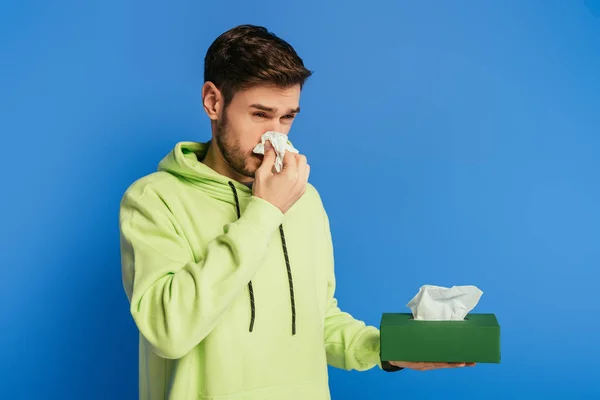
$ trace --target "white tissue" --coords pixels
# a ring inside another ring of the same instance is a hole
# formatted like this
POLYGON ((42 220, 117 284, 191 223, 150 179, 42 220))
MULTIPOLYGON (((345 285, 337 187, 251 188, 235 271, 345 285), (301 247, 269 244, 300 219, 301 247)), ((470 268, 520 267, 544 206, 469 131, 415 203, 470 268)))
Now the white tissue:
POLYGON ((483 292, 475 286, 470 285, 464 286, 455 286, 449 288, 431 285, 425 285, 420 288, 418 294, 406 305, 411 309, 414 320, 464 320, 465 316, 476 306, 483 292))
POLYGON ((271 142, 276 153, 276 159, 274 165, 277 173, 281 172, 285 151, 289 151, 295 153, 300 153, 294 147, 285 134, 273 131, 268 131, 261 136, 261 142, 254 148, 253 152, 257 154, 264 154, 264 146, 267 140, 271 142))

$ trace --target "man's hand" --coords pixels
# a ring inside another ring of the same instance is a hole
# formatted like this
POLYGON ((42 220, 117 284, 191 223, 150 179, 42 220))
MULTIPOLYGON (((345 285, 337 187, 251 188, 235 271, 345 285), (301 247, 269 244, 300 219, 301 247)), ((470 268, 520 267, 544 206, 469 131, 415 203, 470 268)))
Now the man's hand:
POLYGON ((309 164, 308 166, 306 156, 286 151, 283 161, 283 167, 280 173, 274 173, 274 163, 276 158, 276 154, 270 142, 265 142, 265 152, 262 164, 256 172, 253 188, 253 194, 258 197, 263 199, 278 207, 284 214, 300 199, 305 192, 310 172, 309 164))
POLYGON ((437 369, 448 368, 458 368, 467 366, 471 367, 475 365, 475 363, 452 363, 430 362, 411 362, 393 361, 389 361, 390 364, 397 367, 411 369, 419 371, 424 371, 437 369))

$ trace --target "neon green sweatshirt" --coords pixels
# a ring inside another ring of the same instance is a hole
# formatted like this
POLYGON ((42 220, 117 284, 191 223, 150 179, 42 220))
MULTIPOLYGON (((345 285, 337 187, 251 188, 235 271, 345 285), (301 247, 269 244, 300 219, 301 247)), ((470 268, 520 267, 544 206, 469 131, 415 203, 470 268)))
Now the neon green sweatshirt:
POLYGON ((120 218, 123 284, 130 303, 130 311, 139 330, 139 390, 141 399, 207 399, 314 400, 329 399, 327 364, 343 369, 367 370, 381 364, 379 357, 379 331, 339 309, 335 296, 334 259, 328 218, 316 189, 309 185, 305 194, 285 215, 276 207, 253 195, 247 186, 224 177, 200 162, 209 144, 181 142, 160 162, 158 171, 138 180, 128 188, 121 203, 120 218))

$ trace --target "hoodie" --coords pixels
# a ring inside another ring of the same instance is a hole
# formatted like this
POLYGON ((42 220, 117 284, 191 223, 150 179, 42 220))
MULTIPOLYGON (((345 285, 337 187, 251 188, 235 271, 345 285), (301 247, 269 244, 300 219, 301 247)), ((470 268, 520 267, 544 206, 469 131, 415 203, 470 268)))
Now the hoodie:
POLYGON ((268 202, 253 195, 249 187, 217 173, 201 162, 208 148, 208 143, 181 142, 159 164, 158 171, 136 181, 126 191, 122 199, 119 218, 121 238, 122 277, 132 316, 139 331, 139 399, 259 399, 263 400, 330 399, 328 384, 328 365, 347 370, 367 370, 377 366, 383 369, 379 356, 379 331, 339 309, 335 296, 334 258, 328 218, 318 193, 310 183, 302 198, 285 214, 268 202))

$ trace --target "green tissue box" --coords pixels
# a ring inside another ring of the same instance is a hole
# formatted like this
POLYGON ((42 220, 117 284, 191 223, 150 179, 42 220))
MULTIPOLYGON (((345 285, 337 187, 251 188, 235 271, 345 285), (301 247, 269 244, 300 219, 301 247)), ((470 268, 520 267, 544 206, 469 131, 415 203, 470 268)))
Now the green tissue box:
POLYGON ((383 313, 380 328, 381 357, 382 361, 450 362, 500 363, 500 327, 494 314, 468 314, 464 320, 452 321, 428 321, 414 320, 411 313, 383 313))

